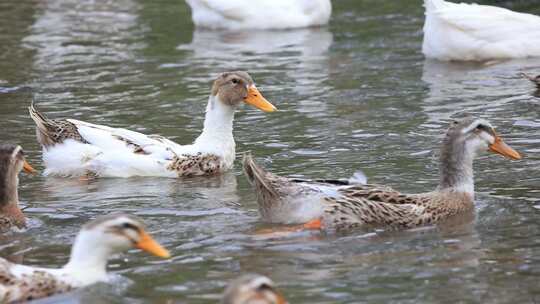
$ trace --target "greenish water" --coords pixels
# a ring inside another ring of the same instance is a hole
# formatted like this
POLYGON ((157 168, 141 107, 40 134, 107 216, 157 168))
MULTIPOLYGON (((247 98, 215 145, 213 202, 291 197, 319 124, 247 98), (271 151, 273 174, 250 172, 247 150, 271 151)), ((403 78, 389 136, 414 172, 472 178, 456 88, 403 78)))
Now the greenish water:
MULTIPOLYGON (((540 74, 540 59, 516 60, 488 66, 425 61, 420 52, 423 18, 422 1, 336 0, 331 24, 326 28, 289 31, 236 33, 195 31, 191 24, 189 8, 181 0, 137 1, 36 0, 0 2, 0 141, 22 144, 31 163, 41 170, 40 153, 26 108, 32 99, 52 117, 68 117, 150 133, 159 133, 183 144, 192 141, 201 129, 204 109, 213 77, 224 70, 249 70, 264 95, 281 110, 270 115, 245 107, 236 115, 235 134, 238 152, 250 150, 268 168, 279 174, 310 177, 347 177, 361 167, 372 182, 385 183, 407 192, 431 190, 437 183, 437 149, 449 118, 465 111, 491 120, 509 144, 525 155, 523 161, 509 161, 496 156, 481 156, 475 163, 477 198, 476 217, 451 226, 392 233, 335 236, 307 233, 272 239, 257 238, 252 234, 261 228, 254 195, 242 174, 239 161, 233 171, 221 177, 181 181, 155 178, 105 179, 88 182, 68 179, 22 176, 20 194, 32 227, 25 232, 0 237, 0 255, 26 264, 56 267, 66 262, 72 240, 81 225, 92 217, 115 211, 131 212, 144 218, 152 232, 175 256, 165 262, 134 251, 111 260, 110 271, 120 275, 116 284, 100 285, 44 302, 75 303, 215 303, 227 282, 244 272, 256 272, 272 276, 291 303, 396 303, 441 302, 532 303, 540 301, 540 155, 540 103, 531 84, 517 76, 518 71, 540 74)), ((517 10, 540 14, 540 5, 537 1, 493 2, 517 10)))

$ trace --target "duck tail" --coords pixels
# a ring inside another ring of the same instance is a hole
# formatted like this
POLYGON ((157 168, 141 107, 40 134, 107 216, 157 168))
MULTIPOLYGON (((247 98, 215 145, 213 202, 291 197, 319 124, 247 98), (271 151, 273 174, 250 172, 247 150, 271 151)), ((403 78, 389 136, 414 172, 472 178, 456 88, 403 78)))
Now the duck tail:
POLYGON ((244 172, 249 182, 256 187, 257 191, 260 191, 264 193, 273 197, 277 197, 278 196, 276 191, 270 182, 268 178, 269 173, 267 172, 255 162, 250 152, 244 154, 243 162, 243 166, 244 172))
POLYGON ((57 127, 55 123, 36 110, 34 106, 34 102, 32 102, 29 108, 28 107, 30 116, 36 125, 36 134, 38 141, 41 145, 46 147, 54 145, 55 141, 53 137, 52 130, 56 129, 57 127))

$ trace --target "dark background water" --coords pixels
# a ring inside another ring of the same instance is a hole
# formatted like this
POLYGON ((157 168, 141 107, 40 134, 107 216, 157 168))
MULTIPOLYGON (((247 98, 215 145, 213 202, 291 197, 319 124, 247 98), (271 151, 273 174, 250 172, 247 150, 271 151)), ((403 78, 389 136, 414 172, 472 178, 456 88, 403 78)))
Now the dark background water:
MULTIPOLYGON (((517 76, 518 72, 540 73, 540 59, 514 60, 491 65, 426 62, 420 52, 423 20, 421 1, 335 0, 331 24, 325 28, 270 32, 250 31, 238 33, 198 31, 191 25, 189 8, 180 0, 139 1, 135 0, 83 1, 68 0, 0 1, 0 141, 21 144, 34 166, 43 170, 33 125, 26 109, 32 99, 51 117, 68 117, 150 133, 160 133, 180 143, 189 143, 199 134, 212 79, 221 71, 242 69, 250 72, 264 95, 281 110, 269 115, 247 107, 236 113, 235 134, 238 152, 251 150, 260 162, 278 174, 311 177, 347 177, 361 167, 372 182, 385 183, 407 192, 431 190, 437 183, 437 150, 449 119, 466 111, 488 119, 512 146, 524 154, 522 161, 509 161, 496 156, 481 156, 475 163, 477 198, 476 219, 464 219, 461 224, 395 233, 335 236, 305 233, 269 239, 253 235, 260 227, 255 198, 237 163, 233 171, 221 177, 183 181, 155 178, 107 179, 85 182, 69 179, 22 176, 20 194, 32 227, 25 232, 1 236, 0 255, 29 264, 56 267, 66 262, 73 237, 84 222, 99 215, 115 211, 131 212, 144 218, 150 229, 175 255, 166 262, 134 251, 111 260, 110 270, 120 275, 116 284, 100 285, 51 300, 88 303, 215 303, 227 282, 245 271, 271 275, 292 303, 372 303, 455 302, 523 303, 540 301, 540 224, 540 126, 539 101, 531 84, 517 76)), ((539 1, 481 1, 540 15, 539 1)))

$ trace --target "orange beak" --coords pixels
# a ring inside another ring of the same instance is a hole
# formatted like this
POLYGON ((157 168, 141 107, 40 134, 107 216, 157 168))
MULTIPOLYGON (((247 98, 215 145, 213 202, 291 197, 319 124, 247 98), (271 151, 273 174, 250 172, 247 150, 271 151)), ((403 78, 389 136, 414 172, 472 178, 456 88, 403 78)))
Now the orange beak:
POLYGON ((170 255, 169 251, 164 248, 152 238, 149 234, 144 231, 140 231, 140 239, 135 245, 135 247, 154 255, 160 257, 164 258, 168 258, 171 256, 170 255))
POLYGON ((23 169, 26 173, 33 174, 37 174, 37 170, 34 169, 28 162, 24 161, 23 165, 23 169))
POLYGON ((501 155, 507 157, 511 159, 518 160, 522 158, 520 154, 512 148, 505 143, 499 136, 495 135, 495 142, 488 147, 490 151, 501 155))
POLYGON ((248 89, 248 95, 244 99, 245 102, 265 112, 272 112, 277 110, 275 106, 265 99, 255 86, 256 85, 251 85, 248 89))
POLYGON ((280 293, 276 292, 277 302, 279 304, 288 304, 287 300, 283 297, 280 293))

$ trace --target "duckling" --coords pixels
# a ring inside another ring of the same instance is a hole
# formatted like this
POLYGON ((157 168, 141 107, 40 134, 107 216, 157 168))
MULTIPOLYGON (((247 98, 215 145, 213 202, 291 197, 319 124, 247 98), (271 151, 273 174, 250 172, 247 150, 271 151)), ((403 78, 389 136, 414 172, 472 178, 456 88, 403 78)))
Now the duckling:
POLYGON ((148 176, 177 177, 186 177, 218 174, 228 170, 232 167, 235 157, 235 142, 233 136, 233 121, 236 108, 243 103, 252 105, 266 112, 272 112, 277 109, 261 95, 249 74, 241 71, 221 73, 214 82, 206 109, 206 114, 202 134, 190 145, 180 145, 160 136, 143 134, 125 129, 93 124, 73 119, 59 120, 48 119, 36 110, 33 105, 29 108, 30 114, 37 127, 37 138, 43 149, 43 159, 46 166, 45 175, 68 176, 115 177, 148 176))
POLYGON ((539 90, 540 88, 540 75, 537 75, 536 77, 529 75, 525 73, 520 73, 520 77, 521 76, 529 80, 534 83, 537 87, 539 90))
POLYGON ((442 144, 440 158, 440 184, 434 191, 417 194, 404 194, 386 186, 366 184, 347 185, 342 183, 329 183, 322 181, 310 181, 291 179, 267 172, 255 163, 251 155, 245 156, 243 164, 246 176, 255 189, 261 217, 266 222, 286 224, 301 224, 304 229, 322 229, 330 231, 348 230, 354 228, 366 228, 405 229, 438 223, 460 213, 473 210, 474 192, 473 169, 473 161, 478 152, 490 151, 515 160, 521 159, 521 155, 505 143, 488 121, 469 116, 451 123, 442 144))
POLYGON ((23 150, 20 146, 5 144, 1 144, 0 147, 0 232, 5 232, 9 230, 13 227, 22 228, 26 227, 26 220, 19 206, 18 193, 18 186, 19 180, 18 175, 21 170, 23 170, 28 173, 34 174, 37 172, 31 165, 26 162, 23 150))
POLYGON ((72 248, 69 262, 62 268, 56 269, 36 267, 14 264, 0 258, 0 302, 5 303, 28 301, 67 292, 74 289, 86 286, 102 281, 107 281, 107 275, 106 268, 108 259, 114 254, 126 251, 133 248, 141 249, 159 257, 166 258, 170 257, 169 252, 160 245, 145 231, 143 222, 139 218, 124 214, 114 214, 96 218, 84 225, 76 238, 72 248))
POLYGON ((224 304, 285 304, 289 303, 285 299, 276 289, 272 280, 265 276, 254 274, 248 274, 242 276, 230 283, 230 284, 225 291, 221 303, 224 304))

